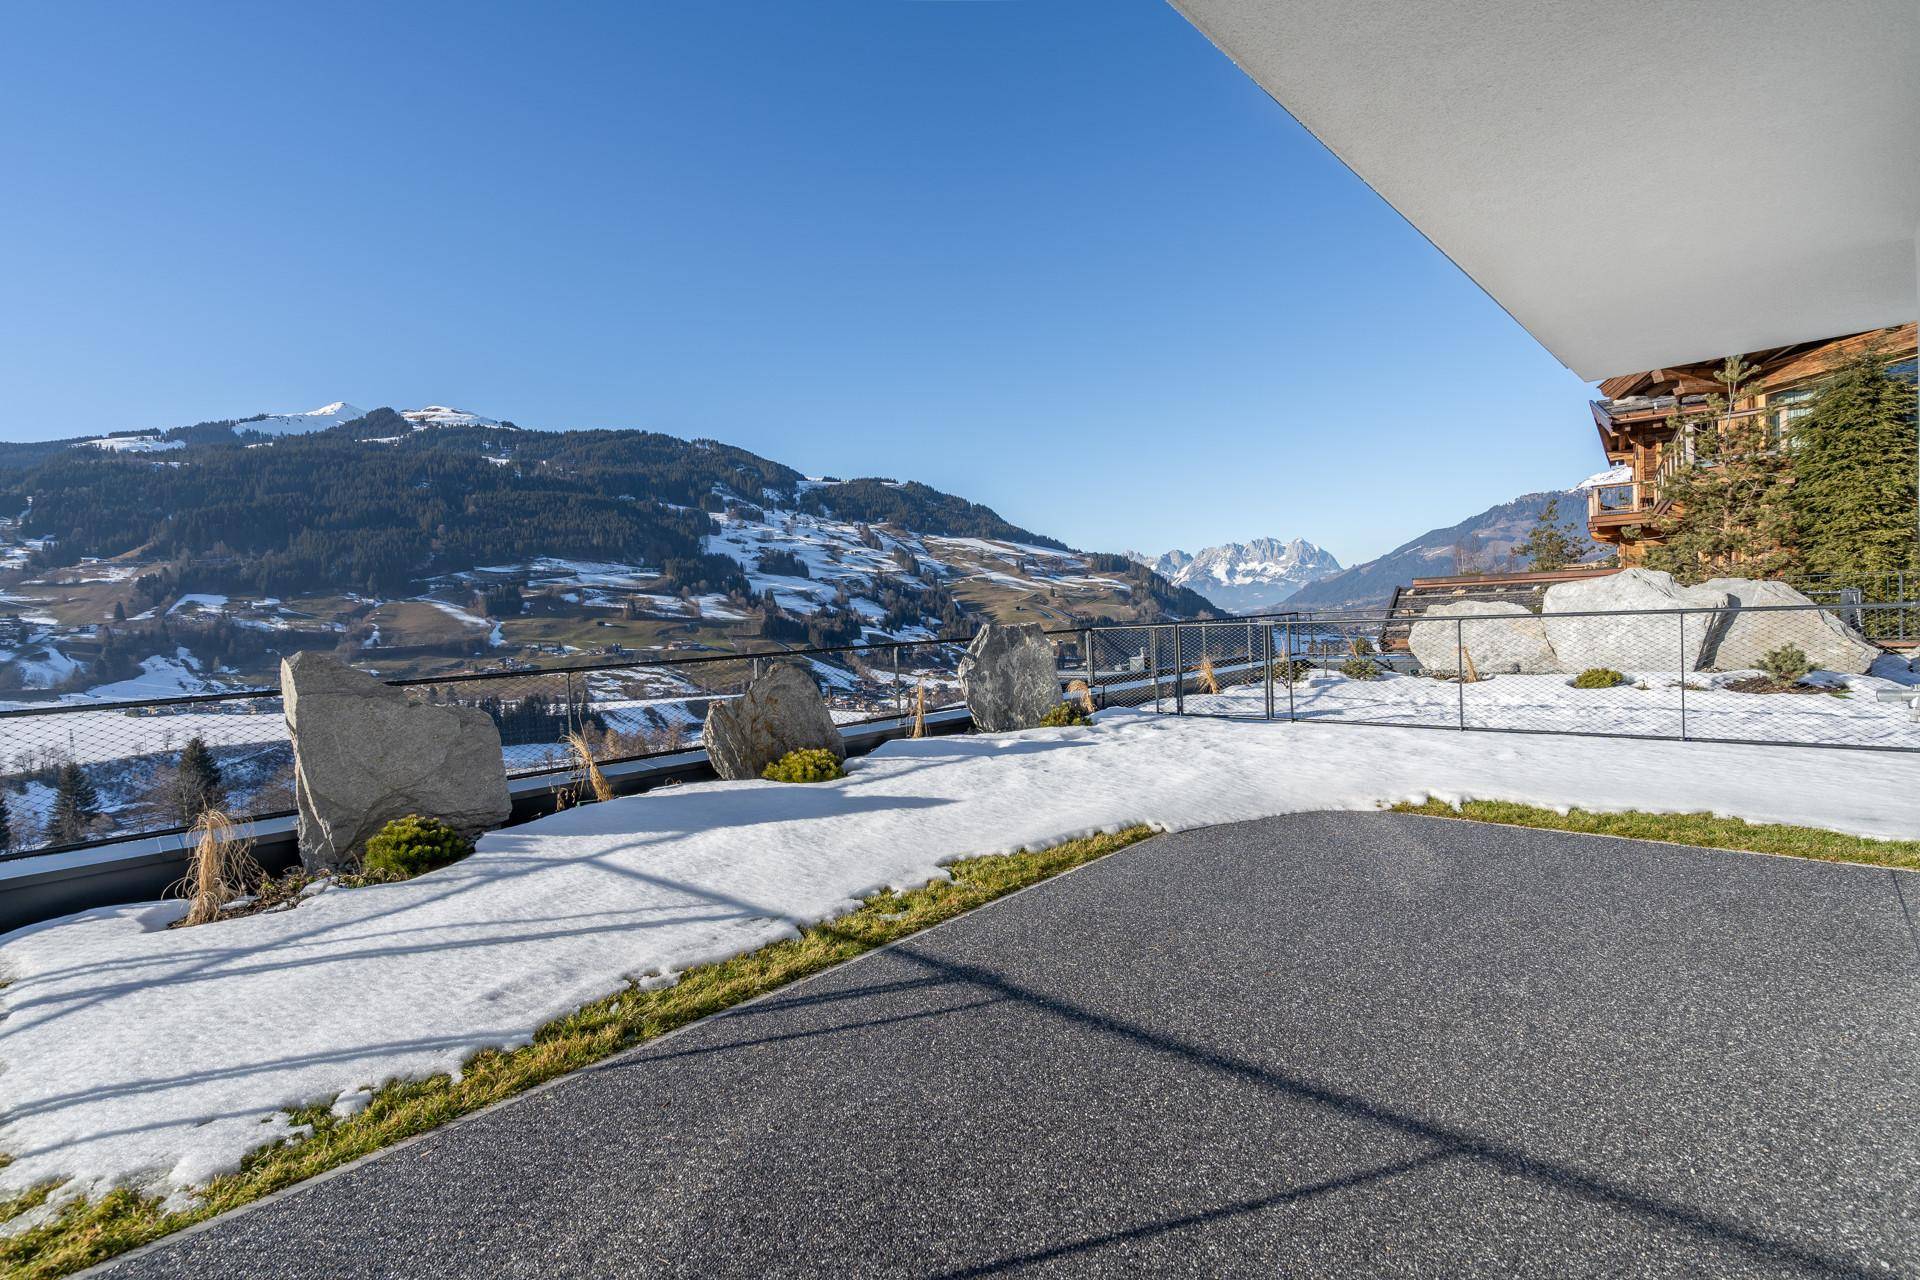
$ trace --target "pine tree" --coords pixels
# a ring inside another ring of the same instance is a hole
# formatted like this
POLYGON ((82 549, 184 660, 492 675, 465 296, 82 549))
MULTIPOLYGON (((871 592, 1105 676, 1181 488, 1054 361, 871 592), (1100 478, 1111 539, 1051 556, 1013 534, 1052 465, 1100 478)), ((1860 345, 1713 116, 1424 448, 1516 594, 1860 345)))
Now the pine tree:
POLYGON ((1795 478, 1791 500, 1802 535, 1806 569, 1814 573, 1856 576, 1920 568, 1920 544, 1916 543, 1915 397, 1912 385, 1887 373, 1885 352, 1869 350, 1839 365, 1823 383, 1804 417, 1794 424, 1792 442, 1795 478))
POLYGON ((209 810, 221 808, 225 800, 225 784, 217 764, 201 736, 193 735, 182 750, 177 770, 175 793, 176 812, 182 825, 191 825, 209 810))
POLYGON ((1525 557, 1530 571, 1543 572, 1565 568, 1579 558, 1579 537, 1570 524, 1561 524, 1559 514, 1558 495, 1553 495, 1547 502, 1525 540, 1515 548, 1516 554, 1525 557))
POLYGON ((55 800, 48 819, 48 832, 51 842, 61 844, 77 842, 85 837, 91 825, 99 816, 99 799, 94 785, 77 762, 69 759, 60 769, 57 776, 55 800))
POLYGON ((4 789, 0 789, 0 853, 10 852, 14 846, 10 813, 4 789))
POLYGON ((1763 414, 1736 416, 1730 407, 1751 393, 1745 385, 1752 368, 1735 355, 1714 375, 1726 392, 1709 397, 1706 412, 1670 418, 1674 434, 1667 447, 1690 450, 1692 463, 1667 480, 1663 497, 1672 501, 1672 515, 1655 529, 1665 541, 1648 549, 1646 567, 1667 570, 1686 582, 1715 576, 1778 577, 1798 566, 1798 528, 1788 499, 1793 482, 1791 456, 1772 438, 1763 414))

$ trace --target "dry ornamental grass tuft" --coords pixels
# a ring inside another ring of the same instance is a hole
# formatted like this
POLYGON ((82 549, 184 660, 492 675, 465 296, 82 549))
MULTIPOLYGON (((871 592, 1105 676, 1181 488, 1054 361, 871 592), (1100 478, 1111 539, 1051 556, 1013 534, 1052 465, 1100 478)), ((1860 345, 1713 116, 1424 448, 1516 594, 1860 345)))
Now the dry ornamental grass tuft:
POLYGON ((597 765, 591 746, 584 734, 576 730, 567 734, 565 739, 575 772, 572 803, 577 803, 581 793, 590 792, 596 801, 603 802, 613 799, 615 794, 610 783, 597 765))
POLYGON ((251 842, 238 837, 236 826, 225 812, 215 808, 203 811, 189 831, 197 838, 189 874, 174 886, 192 901, 189 912, 178 924, 189 927, 216 921, 228 904, 241 897, 265 877, 250 855, 251 842))

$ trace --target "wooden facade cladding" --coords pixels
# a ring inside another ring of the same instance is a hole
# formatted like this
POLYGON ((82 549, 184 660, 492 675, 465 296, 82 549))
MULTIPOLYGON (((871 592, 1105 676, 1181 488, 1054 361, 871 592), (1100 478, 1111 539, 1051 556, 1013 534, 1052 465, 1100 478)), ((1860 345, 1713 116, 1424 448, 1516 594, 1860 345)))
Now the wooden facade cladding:
MULTIPOLYGON (((1592 413, 1603 450, 1612 466, 1631 466, 1631 481, 1589 489, 1588 526, 1593 539, 1618 547, 1623 563, 1637 563, 1646 546, 1660 541, 1657 521, 1669 508, 1662 495, 1665 480, 1688 462, 1674 440, 1674 415, 1704 410, 1708 397, 1725 391, 1713 376, 1720 360, 1617 376, 1598 383, 1603 399, 1592 403, 1592 413)), ((1900 326, 1743 354, 1743 358, 1755 370, 1747 385, 1752 393, 1732 406, 1733 416, 1750 417, 1781 413, 1779 397, 1803 389, 1842 362, 1875 345, 1892 361, 1912 358, 1917 351, 1916 324, 1900 326)))

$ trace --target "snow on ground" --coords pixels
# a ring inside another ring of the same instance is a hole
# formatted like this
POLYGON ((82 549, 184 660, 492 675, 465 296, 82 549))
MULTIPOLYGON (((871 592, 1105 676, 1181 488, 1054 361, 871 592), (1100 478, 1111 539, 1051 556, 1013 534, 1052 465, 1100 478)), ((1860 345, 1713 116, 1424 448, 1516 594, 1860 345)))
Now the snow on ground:
MULTIPOLYGON (((66 655, 48 638, 52 633, 43 631, 27 642, 15 648, 0 648, 0 666, 9 667, 18 677, 22 689, 50 689, 58 686, 85 670, 84 664, 66 655)), ((42 622, 38 617, 23 617, 24 621, 42 622)), ((54 622, 49 617, 45 622, 54 622)))
POLYGON ((91 447, 111 452, 130 453, 164 452, 185 447, 182 440, 164 440, 158 432, 145 434, 122 436, 113 436, 81 441, 77 447, 91 447))
POLYGON ((306 412, 274 415, 238 424, 236 429, 275 436, 302 434, 323 430, 363 417, 364 411, 346 402, 337 401, 306 412))
POLYGON ((176 1196, 237 1165, 247 1150, 295 1135, 285 1109, 354 1095, 385 1081, 457 1070, 478 1049, 523 1045, 541 1023, 634 981, 659 982, 689 967, 759 947, 850 909, 867 891, 925 883, 956 857, 1035 846, 1140 823, 1173 830, 1310 809, 1368 809, 1393 801, 1479 798, 1606 810, 1702 811, 1886 837, 1920 835, 1920 799, 1910 759, 1897 755, 1651 741, 1622 753, 1617 742, 1577 737, 1439 736, 1413 729, 1226 721, 1107 711, 1091 728, 893 742, 852 765, 846 781, 805 786, 752 782, 690 784, 570 811, 484 837, 472 859, 404 884, 321 892, 293 910, 191 929, 163 929, 183 911, 178 903, 103 908, 18 932, 0 944, 6 1035, 0 1046, 0 1148, 14 1158, 0 1173, 0 1195, 52 1178, 72 1178, 76 1194, 129 1183, 176 1196))
POLYGON ((93 686, 83 695, 72 696, 69 700, 125 701, 168 698, 177 696, 219 691, 225 687, 220 682, 211 680, 200 671, 200 663, 182 646, 173 657, 156 654, 141 661, 142 674, 125 680, 93 686))
POLYGON ((506 642, 501 621, 484 618, 449 602, 423 597, 422 602, 463 623, 488 632, 488 643, 490 647, 503 647, 506 642))
MULTIPOLYGON (((1396 674, 1367 682, 1324 673, 1294 686, 1292 707, 1299 718, 1454 726, 1463 712, 1469 728, 1549 730, 1627 735, 1677 736, 1681 730, 1681 704, 1684 696, 1686 731, 1693 738, 1920 748, 1920 722, 1906 703, 1878 701, 1878 693, 1910 687, 1891 677, 1815 673, 1809 680, 1843 694, 1736 693, 1725 686, 1761 674, 1750 670, 1691 675, 1684 691, 1674 673, 1629 674, 1629 683, 1606 689, 1574 689, 1566 675, 1499 675, 1463 687, 1450 681, 1396 674)), ((1187 711, 1254 716, 1264 712, 1264 688, 1253 685, 1229 687, 1217 695, 1186 694, 1187 711)), ((1277 711, 1286 715, 1288 690, 1282 683, 1274 688, 1277 711)), ((1162 706, 1171 709, 1171 684, 1163 692, 1162 706)))
POLYGON ((167 611, 170 616, 186 608, 209 612, 223 612, 230 601, 228 596, 218 594, 190 593, 181 595, 167 611))
POLYGON ((410 422, 416 430, 431 427, 457 426, 462 427, 491 427, 501 425, 496 420, 446 406, 430 405, 420 409, 400 411, 400 416, 410 422))

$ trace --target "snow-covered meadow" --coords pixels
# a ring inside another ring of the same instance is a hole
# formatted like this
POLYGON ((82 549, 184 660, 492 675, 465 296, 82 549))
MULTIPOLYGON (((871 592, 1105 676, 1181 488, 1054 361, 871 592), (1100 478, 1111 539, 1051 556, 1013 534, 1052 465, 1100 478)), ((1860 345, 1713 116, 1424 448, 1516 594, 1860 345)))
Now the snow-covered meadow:
POLYGON ((291 911, 172 931, 178 902, 97 909, 1 939, 0 1108, 0 1194, 58 1178, 71 1196, 127 1184, 182 1198, 257 1146, 297 1136, 286 1109, 323 1102, 351 1111, 381 1082, 455 1070, 481 1048, 524 1044, 541 1023, 634 981, 663 983, 690 966, 753 949, 848 910, 870 890, 927 882, 950 860, 1143 824, 1171 830, 1310 809, 1366 809, 1397 801, 1480 798, 1602 810, 1698 811, 1882 837, 1920 836, 1920 793, 1907 755, 1667 742, 1620 746, 1597 738, 1440 735, 1416 729, 1212 720, 1109 710, 1088 728, 890 742, 831 784, 698 783, 578 809, 486 836, 472 859, 403 884, 317 893, 291 911))

